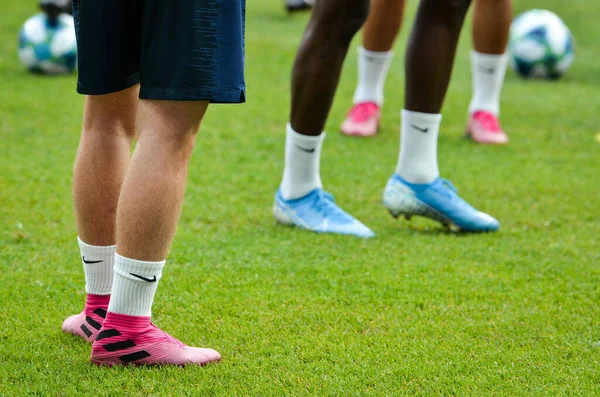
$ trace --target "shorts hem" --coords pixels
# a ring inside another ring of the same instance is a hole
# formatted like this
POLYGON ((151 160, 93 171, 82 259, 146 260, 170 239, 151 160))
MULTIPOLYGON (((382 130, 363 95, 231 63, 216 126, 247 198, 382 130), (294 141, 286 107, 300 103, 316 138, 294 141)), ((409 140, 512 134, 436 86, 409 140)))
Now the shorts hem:
POLYGON ((232 104, 245 102, 245 88, 218 89, 214 91, 203 89, 187 89, 165 88, 147 88, 141 87, 139 96, 141 99, 162 100, 185 101, 208 101, 212 103, 232 104))
POLYGON ((135 72, 124 79, 120 82, 109 85, 104 83, 94 84, 85 84, 78 80, 77 87, 77 93, 85 95, 104 95, 113 93, 121 91, 132 87, 140 82, 140 72, 135 72))

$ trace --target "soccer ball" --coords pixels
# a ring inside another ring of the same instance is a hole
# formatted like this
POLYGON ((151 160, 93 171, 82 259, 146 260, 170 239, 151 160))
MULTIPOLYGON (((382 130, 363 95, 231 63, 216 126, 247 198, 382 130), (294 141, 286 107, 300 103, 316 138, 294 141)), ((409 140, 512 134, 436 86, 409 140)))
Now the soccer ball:
POLYGON ((18 54, 22 64, 32 72, 50 74, 58 74, 71 73, 76 69, 77 61, 77 51, 73 17, 65 13, 60 14, 54 19, 43 13, 39 13, 27 20, 19 33, 19 45, 18 54))
POLYGON ((508 51, 511 68, 521 76, 527 78, 534 77, 552 79, 558 79, 569 69, 574 59, 574 44, 571 32, 561 19, 554 13, 544 10, 530 10, 518 16, 511 25, 508 51))

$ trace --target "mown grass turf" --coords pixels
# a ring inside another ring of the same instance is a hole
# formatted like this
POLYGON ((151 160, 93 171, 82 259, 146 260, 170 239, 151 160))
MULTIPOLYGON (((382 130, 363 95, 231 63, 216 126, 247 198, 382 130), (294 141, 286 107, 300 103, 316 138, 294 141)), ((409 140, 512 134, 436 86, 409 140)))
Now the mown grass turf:
MULTIPOLYGON (((288 116, 290 67, 307 15, 286 17, 279 0, 249 1, 247 35, 248 104, 240 106, 213 106, 204 122, 192 164, 183 216, 154 308, 154 322, 190 344, 217 348, 225 361, 205 368, 98 368, 88 363, 89 346, 59 331, 63 318, 82 309, 84 280, 78 257, 70 193, 71 170, 78 141, 83 99, 74 92, 75 77, 42 77, 26 74, 16 59, 16 34, 21 23, 35 11, 32 2, 9 0, 0 2, 0 308, 0 395, 173 395, 214 396, 503 395, 596 395, 600 393, 599 357, 600 353, 599 146, 595 141, 600 105, 600 57, 598 49, 600 4, 590 1, 534 0, 516 3, 517 11, 536 7, 554 9, 572 29, 577 41, 577 60, 567 77, 559 82, 523 82, 508 72, 502 100, 502 122, 512 141, 507 147, 482 147, 462 139, 466 109, 470 96, 469 34, 463 36, 445 109, 439 148, 441 171, 459 186, 464 197, 503 222, 500 233, 468 236, 448 234, 432 221, 393 221, 380 205, 381 191, 397 159, 399 111, 403 101, 402 57, 408 28, 399 41, 386 90, 387 98, 381 135, 371 140, 347 139, 336 132, 351 100, 356 72, 356 50, 352 47, 327 129, 322 168, 323 180, 343 207, 373 228, 378 236, 370 241, 310 233, 275 225, 269 209, 281 175, 285 124, 288 116)), ((415 5, 413 1, 406 23, 409 28, 415 5)))

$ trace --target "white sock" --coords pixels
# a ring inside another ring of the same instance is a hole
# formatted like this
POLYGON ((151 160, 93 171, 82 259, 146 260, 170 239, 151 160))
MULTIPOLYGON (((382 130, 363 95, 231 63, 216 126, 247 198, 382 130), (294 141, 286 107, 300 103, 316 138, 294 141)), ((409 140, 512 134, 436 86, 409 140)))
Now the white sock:
POLYGON ((431 114, 402 110, 401 137, 401 141, 399 158, 395 172, 408 182, 421 184, 426 183, 430 183, 436 179, 439 175, 437 159, 437 145, 439 128, 442 118, 442 114, 431 114))
POLYGON ((353 100, 355 104, 365 102, 374 102, 382 107, 384 100, 384 87, 389 67, 393 58, 393 51, 382 52, 370 51, 359 46, 358 53, 358 81, 353 100))
POLYGON ((151 310, 158 283, 162 275, 162 270, 166 261, 154 262, 141 261, 123 257, 116 253, 115 255, 114 274, 114 280, 111 298, 108 309, 109 312, 135 316, 151 316, 151 310))
POLYGON ((470 115, 476 111, 487 111, 499 116, 500 106, 500 95, 504 80, 508 58, 507 54, 495 55, 497 54, 486 54, 472 51, 471 55, 473 94, 469 107, 470 115))
POLYGON ((320 158, 323 141, 325 137, 324 133, 318 136, 308 136, 302 135, 294 131, 289 123, 287 127, 285 154, 285 163, 283 177, 280 188, 283 198, 287 200, 303 197, 311 191, 317 188, 322 188, 322 184, 320 176, 320 158))
POLYGON ((78 242, 85 276, 86 284, 85 289, 86 293, 96 295, 109 295, 111 291, 113 279, 113 263, 116 250, 116 246, 94 246, 87 244, 78 238, 78 242))

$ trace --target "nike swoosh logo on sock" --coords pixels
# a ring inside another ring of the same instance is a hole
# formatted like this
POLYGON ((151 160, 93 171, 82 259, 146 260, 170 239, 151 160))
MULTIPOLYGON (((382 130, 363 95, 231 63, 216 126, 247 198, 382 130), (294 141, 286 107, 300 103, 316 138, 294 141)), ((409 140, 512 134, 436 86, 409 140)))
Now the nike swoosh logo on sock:
POLYGON ((418 126, 414 124, 411 124, 411 127, 423 133, 427 133, 429 130, 429 128, 423 128, 418 126))
POLYGON ((156 275, 153 276, 153 278, 147 278, 143 276, 131 273, 129 274, 132 275, 132 276, 147 282, 156 282, 157 280, 156 275))
POLYGON ((479 64, 479 68, 485 72, 489 74, 493 74, 495 72, 495 68, 487 67, 480 65, 479 64))
POLYGON ((312 149, 301 147, 303 146, 296 145, 297 148, 303 151, 308 153, 312 153, 315 152, 316 149, 314 148, 310 148, 312 149))
POLYGON ((85 259, 84 255, 82 258, 82 259, 85 264, 94 264, 103 262, 103 260, 94 261, 92 260, 89 261, 85 259))

